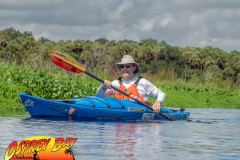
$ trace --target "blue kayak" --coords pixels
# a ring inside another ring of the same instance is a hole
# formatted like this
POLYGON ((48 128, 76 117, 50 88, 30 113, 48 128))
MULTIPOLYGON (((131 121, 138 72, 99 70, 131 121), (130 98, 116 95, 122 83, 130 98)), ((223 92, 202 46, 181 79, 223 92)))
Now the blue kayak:
MULTIPOLYGON (((127 100, 117 99, 109 97, 89 96, 70 99, 64 100, 49 100, 40 98, 24 93, 19 94, 23 104, 31 116, 47 116, 70 117, 89 118, 112 119, 137 120, 167 120, 167 118, 155 113, 151 110, 144 106, 136 102, 127 100)), ((184 112, 185 109, 175 110, 161 108, 161 113, 175 120, 187 120, 190 114, 189 112, 184 112)))

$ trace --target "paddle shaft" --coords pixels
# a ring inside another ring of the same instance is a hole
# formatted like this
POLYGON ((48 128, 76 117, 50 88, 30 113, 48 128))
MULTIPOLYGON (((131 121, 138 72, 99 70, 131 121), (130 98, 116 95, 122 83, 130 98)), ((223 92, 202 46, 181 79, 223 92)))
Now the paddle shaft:
MULTIPOLYGON (((141 101, 135 98, 130 97, 130 95, 125 92, 124 92, 121 90, 120 90, 117 88, 111 85, 111 89, 112 88, 117 91, 130 98, 141 104, 150 109, 153 111, 153 109, 149 106, 141 101)), ((103 83, 105 82, 101 79, 90 73, 86 71, 84 71, 84 73, 97 80, 103 83)), ((174 121, 173 119, 165 115, 160 112, 159 114, 167 119, 167 120, 174 121)))

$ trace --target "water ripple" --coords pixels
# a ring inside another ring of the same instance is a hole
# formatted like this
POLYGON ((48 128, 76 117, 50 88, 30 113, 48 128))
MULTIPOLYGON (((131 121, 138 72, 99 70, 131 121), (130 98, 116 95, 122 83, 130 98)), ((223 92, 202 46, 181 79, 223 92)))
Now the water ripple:
POLYGON ((15 115, 4 117, 0 117, 0 157, 3 157, 7 148, 12 141, 20 141, 26 138, 36 136, 48 136, 56 138, 59 137, 68 138, 66 137, 78 138, 73 147, 74 154, 76 159, 164 159, 240 159, 240 138, 239 134, 240 130, 240 120, 239 116, 240 110, 216 109, 188 109, 191 113, 190 119, 187 121, 163 122, 156 121, 152 122, 108 120, 82 119, 43 117, 31 117, 27 114, 23 115, 15 115))

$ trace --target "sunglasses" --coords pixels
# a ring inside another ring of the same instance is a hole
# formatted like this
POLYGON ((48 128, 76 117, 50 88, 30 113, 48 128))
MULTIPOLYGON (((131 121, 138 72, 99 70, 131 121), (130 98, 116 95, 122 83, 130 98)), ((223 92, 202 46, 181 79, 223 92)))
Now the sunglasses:
POLYGON ((120 68, 124 68, 124 66, 127 68, 129 68, 133 65, 121 65, 120 68))

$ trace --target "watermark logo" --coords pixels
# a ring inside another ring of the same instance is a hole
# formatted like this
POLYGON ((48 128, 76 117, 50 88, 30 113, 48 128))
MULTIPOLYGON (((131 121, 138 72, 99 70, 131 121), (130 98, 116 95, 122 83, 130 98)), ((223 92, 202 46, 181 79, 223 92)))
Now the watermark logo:
POLYGON ((53 52, 63 58, 67 57, 66 56, 65 54, 57 50, 56 50, 53 52))
POLYGON ((13 141, 9 146, 6 151, 5 156, 5 160, 57 160, 75 160, 73 153, 73 149, 69 148, 73 146, 77 139, 78 138, 65 138, 67 139, 61 138, 55 138, 43 136, 37 136, 35 137, 31 137, 23 140, 19 142, 13 141))
POLYGON ((34 101, 27 99, 27 101, 25 101, 25 106, 33 106, 34 101))
POLYGON ((74 114, 72 113, 76 110, 75 109, 74 107, 70 107, 69 111, 69 115, 74 114))
POLYGON ((154 118, 155 113, 143 113, 142 119, 145 120, 153 120, 154 118))
POLYGON ((137 108, 139 107, 135 108, 129 107, 128 110, 131 111, 137 111, 144 112, 146 110, 143 108, 137 108))

